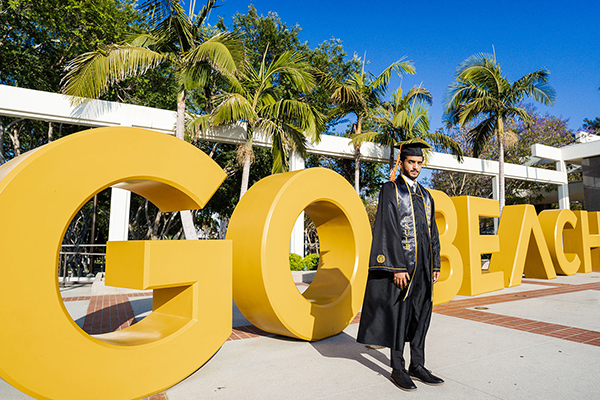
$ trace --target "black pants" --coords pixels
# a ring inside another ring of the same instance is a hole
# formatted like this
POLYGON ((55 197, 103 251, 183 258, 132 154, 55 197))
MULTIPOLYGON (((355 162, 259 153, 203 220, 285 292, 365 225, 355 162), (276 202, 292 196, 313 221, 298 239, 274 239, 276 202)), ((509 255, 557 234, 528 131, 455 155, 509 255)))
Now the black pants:
MULTIPOLYGON (((409 297, 405 301, 410 301, 410 306, 406 309, 408 313, 407 333, 405 337, 410 344, 411 366, 424 365, 425 361, 425 356, 424 352, 426 335, 430 322, 432 310, 431 293, 431 284, 428 277, 422 262, 419 262, 413 280, 411 290, 409 297)), ((392 369, 405 369, 405 362, 402 349, 397 350, 391 349, 390 361, 392 369)))
MULTIPOLYGON (((411 365, 415 366, 420 365, 424 366, 425 360, 424 351, 424 347, 417 347, 410 344, 411 358, 411 365)), ((391 349, 390 363, 392 368, 401 370, 405 368, 405 361, 403 355, 403 351, 391 349)))

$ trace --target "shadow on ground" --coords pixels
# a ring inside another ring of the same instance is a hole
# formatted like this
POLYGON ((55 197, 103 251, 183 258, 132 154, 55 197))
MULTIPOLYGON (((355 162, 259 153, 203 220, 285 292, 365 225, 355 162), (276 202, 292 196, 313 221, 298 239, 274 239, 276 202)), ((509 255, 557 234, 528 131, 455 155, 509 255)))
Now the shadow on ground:
POLYGON ((373 349, 369 349, 364 345, 359 343, 351 336, 343 332, 336 336, 316 342, 309 343, 324 357, 349 359, 357 362, 379 374, 387 376, 390 372, 369 359, 372 357, 385 365, 389 365, 389 358, 385 356, 382 352, 373 349))

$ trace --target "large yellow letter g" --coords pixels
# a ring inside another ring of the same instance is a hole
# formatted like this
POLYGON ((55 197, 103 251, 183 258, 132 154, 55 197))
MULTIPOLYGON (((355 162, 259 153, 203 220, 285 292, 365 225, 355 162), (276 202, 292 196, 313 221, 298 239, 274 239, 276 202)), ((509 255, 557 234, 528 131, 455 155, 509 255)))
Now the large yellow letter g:
POLYGON ((142 397, 164 390, 193 372, 211 357, 230 334, 232 285, 231 241, 108 242, 107 282, 140 289, 154 289, 153 313, 137 324, 123 330, 93 337, 82 331, 69 316, 62 302, 58 286, 58 259, 61 243, 69 222, 81 206, 97 192, 117 184, 149 199, 163 211, 172 211, 203 208, 226 175, 208 156, 185 142, 160 133, 132 128, 101 128, 72 135, 15 158, 0 168, 0 376, 21 391, 40 399, 129 399, 142 397), (68 369, 91 371, 85 379, 73 379, 64 372, 68 369), (74 357, 67 360, 64 355, 67 348, 75 349, 74 357))

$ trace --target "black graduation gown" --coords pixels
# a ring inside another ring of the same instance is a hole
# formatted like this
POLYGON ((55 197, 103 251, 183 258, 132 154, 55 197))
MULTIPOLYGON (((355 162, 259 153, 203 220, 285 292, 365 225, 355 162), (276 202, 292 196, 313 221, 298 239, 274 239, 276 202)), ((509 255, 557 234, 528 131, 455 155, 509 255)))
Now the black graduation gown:
MULTIPOLYGON (((357 340, 361 343, 385 346, 397 350, 402 350, 406 341, 418 347, 423 347, 431 316, 432 307, 431 282, 433 270, 439 271, 439 238, 435 223, 432 197, 428 199, 432 207, 429 224, 423 196, 429 196, 428 192, 418 184, 416 190, 417 194, 410 194, 409 190, 398 191, 392 182, 388 182, 381 188, 376 223, 374 229, 371 263, 357 340), (402 236, 403 229, 399 224, 408 214, 414 215, 415 248, 406 245, 409 240, 402 236), (407 272, 412 277, 408 288, 401 290, 393 283, 393 272, 407 272), (412 260, 416 261, 411 265, 412 260)), ((406 185, 400 178, 397 185, 406 185)))

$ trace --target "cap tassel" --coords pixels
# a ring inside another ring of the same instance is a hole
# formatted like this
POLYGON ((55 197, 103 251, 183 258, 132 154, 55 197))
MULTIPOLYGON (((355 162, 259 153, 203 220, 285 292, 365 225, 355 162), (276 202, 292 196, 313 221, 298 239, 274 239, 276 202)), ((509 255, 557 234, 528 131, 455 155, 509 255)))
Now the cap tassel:
MULTIPOLYGON (((394 167, 390 175, 390 181, 395 182, 396 182, 396 177, 397 171, 400 161, 401 157, 400 157, 402 146, 402 144, 400 144, 399 151, 399 155, 397 159, 394 167)), ((394 150, 393 146, 391 149, 392 153, 394 150)))

